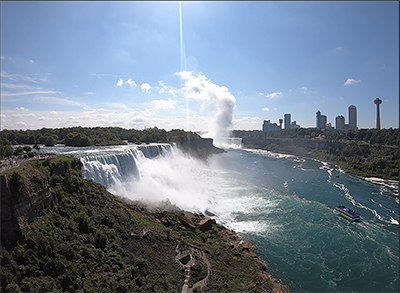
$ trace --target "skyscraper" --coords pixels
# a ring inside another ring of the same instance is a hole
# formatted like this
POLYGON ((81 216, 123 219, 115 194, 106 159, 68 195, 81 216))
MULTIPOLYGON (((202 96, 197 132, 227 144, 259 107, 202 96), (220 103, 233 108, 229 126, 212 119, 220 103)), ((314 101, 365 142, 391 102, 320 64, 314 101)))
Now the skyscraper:
POLYGON ((284 129, 290 129, 291 127, 291 115, 289 112, 288 114, 284 114, 284 129))
POLYGON ((341 115, 340 115, 336 117, 335 126, 337 130, 344 130, 345 121, 345 117, 341 115))
POLYGON ((321 129, 326 129, 327 117, 326 115, 321 115, 321 112, 318 110, 316 113, 316 128, 321 129))
POLYGON ((356 130, 357 128, 357 110, 355 105, 350 105, 348 109, 349 128, 351 130, 356 130))
POLYGON ((380 129, 381 128, 380 123, 380 105, 382 102, 379 98, 378 96, 374 101, 374 102, 376 105, 377 110, 376 119, 376 129, 380 129))

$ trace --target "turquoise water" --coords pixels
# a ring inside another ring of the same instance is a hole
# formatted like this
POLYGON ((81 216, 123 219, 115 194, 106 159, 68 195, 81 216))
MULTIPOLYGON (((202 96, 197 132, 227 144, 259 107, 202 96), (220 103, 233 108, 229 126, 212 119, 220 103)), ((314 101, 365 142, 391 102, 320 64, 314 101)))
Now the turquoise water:
POLYGON ((342 170, 320 162, 276 154, 264 151, 239 149, 209 157, 207 164, 187 157, 168 145, 151 145, 139 147, 131 145, 99 148, 45 148, 41 151, 70 154, 80 157, 84 164, 83 175, 103 184, 114 194, 150 203, 168 201, 186 210, 205 213, 211 210, 218 222, 234 230, 256 244, 258 253, 267 264, 270 271, 294 292, 399 292, 399 206, 398 187, 393 187, 387 182, 376 183, 345 174, 342 170), (361 222, 353 223, 332 213, 336 205, 344 205, 361 213, 361 222))
POLYGON ((237 185, 249 186, 238 195, 248 198, 255 196, 260 203, 246 212, 236 213, 234 226, 238 227, 244 235, 256 243, 258 253, 268 264, 273 273, 295 292, 399 292, 399 217, 398 190, 348 175, 325 164, 309 160, 300 160, 293 157, 278 156, 264 151, 239 150, 230 152, 213 158, 218 166, 224 166, 230 170, 230 176, 238 181, 237 185), (332 213, 336 205, 346 205, 362 214, 362 222, 353 223, 332 213))

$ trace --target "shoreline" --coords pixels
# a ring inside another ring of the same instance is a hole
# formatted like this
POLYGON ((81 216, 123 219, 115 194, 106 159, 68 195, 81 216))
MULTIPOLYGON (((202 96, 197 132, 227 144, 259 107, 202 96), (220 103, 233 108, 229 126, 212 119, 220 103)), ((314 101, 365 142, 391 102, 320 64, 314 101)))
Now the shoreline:
POLYGON ((305 155, 300 155, 292 153, 282 153, 274 151, 262 149, 246 147, 241 148, 245 150, 247 149, 250 150, 259 150, 272 153, 283 157, 284 156, 290 156, 295 157, 299 159, 306 159, 315 161, 320 163, 324 165, 332 165, 339 168, 341 173, 345 173, 345 174, 359 178, 372 183, 382 185, 391 188, 395 189, 399 192, 399 181, 397 180, 391 179, 387 179, 376 177, 370 176, 372 177, 366 177, 353 174, 347 169, 341 168, 343 167, 334 162, 330 161, 325 161, 305 155))
POLYGON ((267 280, 269 279, 272 283, 273 288, 273 292, 277 292, 288 293, 290 292, 288 285, 286 285, 279 279, 273 276, 273 272, 271 272, 268 268, 267 262, 262 259, 255 251, 257 246, 251 241, 242 236, 237 232, 226 227, 221 224, 217 223, 223 229, 222 234, 224 235, 223 239, 228 243, 228 246, 252 257, 262 266, 261 274, 264 279, 267 280))

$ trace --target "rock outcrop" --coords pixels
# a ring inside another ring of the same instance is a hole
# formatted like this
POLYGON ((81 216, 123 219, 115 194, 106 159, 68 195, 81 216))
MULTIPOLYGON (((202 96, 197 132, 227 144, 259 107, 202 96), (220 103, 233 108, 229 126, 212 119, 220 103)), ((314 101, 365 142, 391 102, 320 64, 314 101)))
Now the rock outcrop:
POLYGON ((50 203, 52 199, 52 193, 46 176, 40 172, 26 169, 12 172, 1 176, 1 244, 6 247, 12 245, 18 241, 23 242, 24 236, 22 231, 24 227, 35 220, 39 215, 40 211, 50 203))
POLYGON ((23 168, 7 172, 1 175, 1 247, 13 247, 17 242, 24 243, 24 238, 23 228, 30 224, 39 217, 41 210, 50 204, 53 198, 53 193, 49 182, 50 175, 64 175, 69 170, 73 169, 79 172, 82 165, 79 159, 68 159, 68 160, 56 162, 49 165, 49 170, 41 170, 30 165, 30 163, 26 163, 23 168))
POLYGON ((209 138, 199 138, 197 139, 187 140, 179 142, 176 143, 178 147, 179 148, 188 153, 191 155, 198 157, 206 157, 211 154, 222 153, 224 152, 224 150, 216 147, 213 144, 213 139, 209 138))

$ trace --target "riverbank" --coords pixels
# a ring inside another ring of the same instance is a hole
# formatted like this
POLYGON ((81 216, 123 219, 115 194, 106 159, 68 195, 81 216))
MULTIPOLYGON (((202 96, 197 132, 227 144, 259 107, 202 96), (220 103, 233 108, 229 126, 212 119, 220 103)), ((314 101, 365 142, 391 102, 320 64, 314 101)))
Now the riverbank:
POLYGON ((253 149, 261 149, 279 153, 296 155, 300 157, 328 162, 331 164, 339 166, 349 174, 367 178, 371 177, 380 178, 387 180, 399 180, 399 153, 398 146, 358 144, 346 142, 330 141, 323 139, 301 139, 279 138, 243 138, 242 143, 243 147, 253 149))

